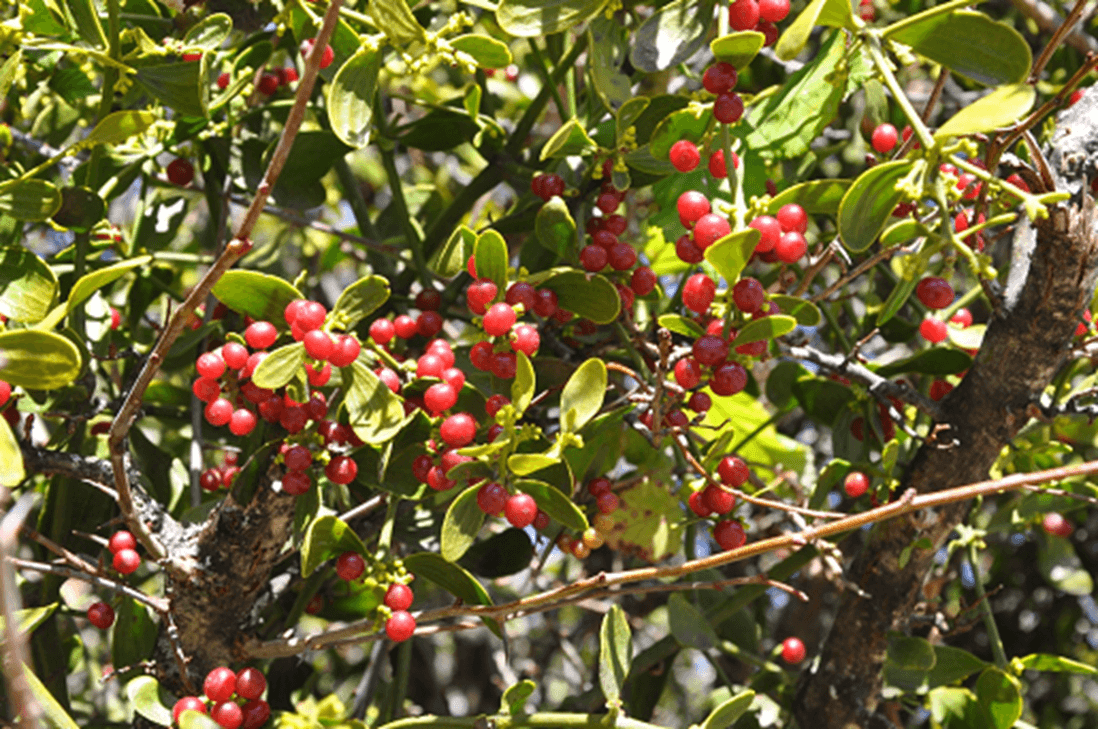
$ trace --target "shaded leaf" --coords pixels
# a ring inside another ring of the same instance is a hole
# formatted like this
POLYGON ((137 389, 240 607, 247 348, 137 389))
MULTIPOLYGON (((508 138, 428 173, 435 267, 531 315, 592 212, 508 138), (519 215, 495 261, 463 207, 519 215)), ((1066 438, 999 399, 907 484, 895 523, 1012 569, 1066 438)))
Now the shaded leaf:
POLYGON ((515 574, 527 568, 532 560, 535 553, 529 537, 523 529, 511 527, 484 540, 472 544, 458 562, 462 566, 475 575, 490 579, 494 579, 515 574))
POLYGON ((524 713, 525 704, 536 688, 536 684, 530 680, 522 680, 506 689, 501 699, 501 712, 514 715, 524 713))
POLYGON ((363 46, 339 68, 327 88, 326 107, 331 128, 339 140, 351 147, 359 149, 369 144, 372 127, 373 105, 382 55, 378 50, 363 46))
POLYGON ((103 49, 107 48, 107 40, 93 0, 65 0, 66 5, 73 18, 75 30, 84 41, 96 48, 103 49))
POLYGON ((232 18, 224 13, 213 13, 203 18, 189 28, 183 39, 184 45, 188 47, 199 47, 209 50, 217 50, 233 30, 232 18))
POLYGON ((1010 729, 1020 717, 1022 712, 1022 700, 1017 679, 995 667, 989 667, 980 674, 975 686, 977 701, 990 720, 990 726, 996 729, 1010 729))
POLYGON ((937 347, 918 352, 911 356, 877 368, 876 373, 883 377, 891 377, 898 374, 911 372, 935 376, 942 376, 962 372, 972 366, 972 357, 966 353, 950 348, 937 347))
POLYGON ((182 62, 175 61, 162 64, 143 66, 137 69, 133 77, 141 86, 160 102, 181 114, 197 117, 207 117, 209 83, 205 82, 204 71, 206 63, 204 58, 198 61, 182 62))
POLYGON ((783 313, 794 317, 798 325, 805 326, 816 326, 820 323, 822 315, 818 307, 810 300, 779 294, 773 294, 768 297, 770 302, 778 306, 783 313))
POLYGON ((563 199, 555 196, 543 204, 536 214, 534 227, 536 238, 540 244, 563 259, 576 246, 576 225, 563 199))
POLYGON ((621 690, 629 673, 633 653, 632 649, 631 632, 624 612, 619 605, 614 604, 604 617, 600 627, 599 676, 599 683, 608 706, 620 704, 621 690))
POLYGON ((61 191, 51 183, 44 180, 34 179, 20 179, 0 186, 0 212, 17 220, 30 221, 41 221, 49 219, 60 209, 62 202, 61 191))
POLYGON ((938 645, 934 649, 936 659, 933 668, 927 673, 927 683, 929 687, 952 684, 988 666, 987 662, 980 659, 968 651, 950 646, 938 645))
POLYGON ((552 290, 558 295, 558 307, 599 324, 606 324, 615 320, 619 314, 621 303, 617 291, 609 280, 598 274, 590 275, 571 269, 566 269, 562 272, 553 272, 546 278, 535 285, 552 290))
POLYGON ((536 381, 535 371, 528 356, 519 350, 516 354, 516 374, 511 386, 511 402, 517 412, 520 416, 530 404, 535 393, 536 381))
POLYGON ((896 206, 904 198, 904 192, 898 186, 901 180, 911 172, 912 164, 904 159, 876 165, 859 176, 845 194, 839 208, 838 221, 839 234, 845 247, 852 252, 860 252, 868 248, 881 232, 896 206))
POLYGON ((405 0, 372 0, 367 6, 367 13, 374 21, 375 26, 396 44, 402 45, 417 41, 422 41, 426 35, 424 28, 419 24, 405 0))
POLYGON ((720 641, 717 634, 702 612, 692 605, 679 593, 674 593, 667 602, 668 616, 671 633, 681 646, 705 650, 714 646, 720 641))
POLYGON ((407 570, 418 576, 433 582, 468 604, 485 605, 492 604, 489 595, 479 581, 461 567, 446 560, 439 554, 431 552, 421 552, 404 557, 403 562, 407 570))
POLYGON ((634 33, 632 39, 633 46, 630 58, 633 66, 649 73, 665 70, 686 60, 701 47, 712 24, 713 0, 674 0, 655 11, 634 33))
POLYGON ((1047 537, 1039 541, 1038 566, 1045 579, 1055 588, 1071 595, 1090 595, 1094 589, 1093 578, 1082 564, 1072 544, 1068 539, 1047 537))

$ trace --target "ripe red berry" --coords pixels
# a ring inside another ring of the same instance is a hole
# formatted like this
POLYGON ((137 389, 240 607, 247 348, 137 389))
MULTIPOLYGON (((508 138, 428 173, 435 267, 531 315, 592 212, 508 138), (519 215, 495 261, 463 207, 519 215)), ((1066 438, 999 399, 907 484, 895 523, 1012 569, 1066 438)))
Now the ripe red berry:
POLYGON ((694 243, 703 251, 719 239, 732 233, 728 220, 714 213, 709 213, 701 217, 694 226, 694 243))
POLYGON ((625 271, 630 269, 637 263, 637 251, 630 245, 623 242, 618 242, 609 251, 608 261, 611 267, 617 271, 625 271))
POLYGON ((306 333, 303 339, 305 350, 308 356, 313 359, 321 361, 327 361, 335 349, 335 344, 329 334, 319 329, 315 329, 306 333))
POLYGON ((789 637, 784 640, 782 644, 781 654, 782 660, 791 665, 800 663, 806 656, 806 649, 803 643, 799 638, 793 637, 789 637))
POLYGON ((241 708, 243 719, 241 729, 258 729, 266 723, 270 716, 270 709, 267 701, 259 699, 246 702, 241 708))
POLYGON ((226 89, 229 85, 231 80, 231 75, 227 72, 222 72, 218 77, 216 84, 218 89, 222 90, 226 89))
POLYGON ((707 312, 714 299, 716 288, 715 282, 707 275, 703 273, 696 273, 689 278, 683 287, 682 296, 683 304, 690 310, 700 314, 707 312))
POLYGON ((491 361, 491 372, 497 377, 503 379, 511 379, 515 377, 517 366, 517 360, 514 352, 500 352, 493 354, 491 361))
POLYGON ((338 577, 346 581, 352 581, 357 579, 365 572, 365 562, 361 555, 355 552, 344 552, 337 558, 335 570, 338 577))
POLYGON ((136 571, 140 565, 141 561, 140 555, 133 549, 122 549, 114 554, 112 562, 114 569, 124 575, 129 575, 136 571))
POLYGON ((919 329, 920 335, 930 343, 935 344, 942 342, 947 338, 948 334, 947 325, 939 319, 928 317, 920 324, 919 329))
POLYGON ((844 480, 844 490, 848 497, 855 499, 860 497, 866 493, 869 487, 869 481, 868 477, 865 473, 858 471, 854 471, 847 474, 844 480))
POLYGON ((283 454, 284 462, 288 470, 295 471, 303 471, 308 469, 312 463, 312 453, 308 448, 302 445, 293 445, 283 454))
POLYGON ((540 317, 547 318, 554 316, 558 310, 558 297, 554 291, 547 289, 537 289, 535 296, 534 312, 540 317))
POLYGON ((488 310, 483 319, 483 327, 486 333, 490 336, 500 336, 509 332, 511 328, 515 323, 517 317, 513 308, 508 304, 501 302, 492 305, 488 310))
POLYGON ((235 693, 241 698, 248 700, 259 699, 267 687, 267 682, 263 673, 257 669, 252 667, 247 667, 239 672, 236 678, 235 685, 235 693))
POLYGON ((710 201, 703 193, 693 190, 687 190, 680 195, 677 202, 677 209, 680 219, 688 228, 690 224, 696 223, 703 215, 707 214, 711 211, 710 201))
MULTIPOLYGON (((334 52, 330 45, 325 45, 321 53, 319 68, 324 69, 328 68, 334 60, 334 52)), ((303 58, 308 56, 316 42, 315 38, 304 40, 301 44, 300 51, 303 58)))
POLYGON ((387 620, 385 628, 387 636, 394 642, 402 642, 411 638, 414 633, 416 625, 415 620, 411 614, 405 610, 394 611, 391 617, 387 620))
POLYGON ((413 591, 406 585, 399 583, 394 583, 389 586, 386 592, 383 603, 393 611, 407 610, 412 604, 414 599, 413 591))
POLYGON ((689 172, 696 168, 700 161, 700 154, 695 144, 688 140, 680 140, 672 145, 669 154, 669 159, 674 167, 681 172, 689 172))
POLYGON ((780 22, 786 18, 790 11, 790 0, 759 0, 758 7, 761 20, 776 23, 780 22))
POLYGON ((630 285, 633 291, 636 296, 645 296, 654 290, 658 280, 656 275, 650 267, 646 266, 641 266, 634 270, 630 280, 630 285))
POLYGON ((723 550, 727 551, 741 547, 746 543, 746 536, 742 526, 739 521, 733 520, 721 520, 716 523, 713 529, 713 535, 714 539, 723 550))
POLYGON ((877 126, 872 133, 871 138, 871 143, 875 151, 881 154, 885 154, 891 152, 896 146, 898 139, 898 133, 896 129, 892 124, 884 123, 877 126))
POLYGON ((194 696, 186 696, 179 699, 174 705, 172 711, 173 719, 177 724, 183 711, 195 711, 206 715, 206 705, 204 701, 198 697, 194 696))
POLYGON ((109 539, 108 546, 112 554, 125 549, 135 550, 136 546, 136 540, 130 531, 123 531, 114 532, 109 539))
POLYGON ((926 277, 919 281, 916 287, 916 295, 923 304, 931 309, 942 309, 948 307, 954 300, 954 291, 951 285, 941 277, 926 277))
POLYGON ((733 300, 739 310, 745 313, 751 314, 759 310, 766 298, 765 290, 760 282, 756 279, 748 277, 740 280, 733 286, 733 300))
POLYGON ((433 414, 438 414, 450 409, 457 403, 458 397, 458 392, 453 386, 445 382, 432 384, 425 392, 423 398, 424 404, 428 411, 433 414))
POLYGON ((433 337, 441 331, 443 324, 443 320, 440 314, 435 311, 423 311, 416 319, 416 330, 419 335, 426 337, 433 337))
POLYGON ((729 24, 732 29, 738 31, 754 30, 760 19, 760 12, 758 4, 755 0, 736 0, 729 8, 729 24))
POLYGON ((223 729, 239 729, 243 722, 243 713, 241 707, 235 702, 226 700, 226 701, 216 704, 210 712, 210 717, 223 729))
POLYGON ((525 353, 528 357, 532 357, 536 352, 540 346, 540 335, 536 327, 525 324, 515 326, 513 334, 512 347, 516 352, 520 351, 525 353))
POLYGON ((325 468, 325 474, 329 480, 336 484, 345 485, 351 483, 357 475, 358 470, 357 463, 351 458, 347 456, 341 455, 333 458, 325 468))
POLYGON ((217 491, 222 485, 222 479, 217 469, 211 468, 202 472, 199 479, 199 483, 201 488, 206 491, 213 492, 217 491))
POLYGON ((731 487, 736 488, 742 485, 747 481, 750 474, 747 464, 737 456, 731 455, 723 458, 718 465, 718 474, 723 482, 731 487))
POLYGON ((727 358, 728 352, 728 343, 719 336, 706 334, 697 339, 692 346, 692 354, 699 364, 706 367, 717 366, 727 358))
POLYGON ((736 502, 736 498, 734 494, 712 483, 705 487, 702 492, 702 497, 706 505, 713 513, 721 515, 729 513, 734 507, 736 502))
POLYGON ((710 507, 704 501, 704 490, 692 492, 688 498, 688 506, 694 514, 701 518, 708 518, 712 513, 710 507))
POLYGON ((710 396, 703 392, 698 391, 693 393, 687 402, 686 407, 697 413, 703 413, 708 411, 712 404, 710 396))
POLYGON ((704 255, 702 251, 694 242, 692 238, 688 233, 678 238, 675 244, 675 251, 677 256, 685 262, 692 264, 700 263, 704 259, 704 255))
POLYGON ((799 204, 794 203, 790 203, 781 207, 777 213, 776 218, 780 226, 782 231, 787 232, 794 231, 802 234, 806 232, 808 221, 807 214, 799 204))
POLYGON ((476 425, 475 420, 467 413, 457 413, 446 418, 440 427, 440 436, 447 445, 454 448, 459 448, 469 444, 475 438, 476 425))
POLYGON ((192 163, 188 160, 181 158, 176 158, 167 165, 166 174, 170 182, 179 186, 185 186, 190 184, 194 178, 194 168, 192 163))
POLYGON ((730 91, 735 87, 738 81, 738 75, 734 66, 726 62, 718 62, 707 68, 703 75, 702 83, 705 89, 711 93, 718 94, 730 91))
POLYGON ((262 350, 267 348, 274 344, 278 337, 278 332, 274 325, 265 321, 257 321, 248 326, 244 334, 245 339, 250 347, 257 350, 262 350))
POLYGON ((203 690, 208 699, 216 703, 228 701, 233 695, 235 691, 236 675, 232 670, 226 667, 217 667, 208 673, 204 681, 203 690))
POLYGON ((937 380, 937 379, 931 382, 928 393, 930 398, 935 401, 939 401, 945 397, 950 392, 954 389, 953 385, 943 380, 937 380))
POLYGON ((620 505, 620 499, 614 492, 607 492, 599 495, 596 499, 596 506, 601 514, 609 514, 616 510, 620 505))
POLYGON ((232 403, 228 400, 224 398, 218 398, 208 403, 204 412, 206 420, 212 425, 219 427, 227 424, 231 419, 234 409, 232 403))
POLYGON ((504 510, 509 498, 508 492, 501 484, 494 482, 490 482, 483 485, 479 488, 476 497, 478 506, 486 515, 496 516, 500 515, 504 510))
POLYGON ((1049 512, 1043 517, 1042 524, 1042 529, 1049 535, 1067 538, 1072 534, 1074 529, 1072 524, 1060 514, 1056 512, 1049 512))
POLYGON ((581 251, 579 257, 580 263, 586 271, 594 273, 600 271, 605 268, 609 260, 609 255, 606 249, 599 245, 592 244, 584 247, 581 251))
POLYGON ((254 429, 257 423, 256 415, 250 410, 246 408, 239 408, 232 412, 229 422, 229 429, 234 435, 243 436, 250 434, 254 429))
POLYGON ((111 606, 104 602, 95 602, 87 609, 87 618, 94 626, 102 630, 108 629, 113 623, 115 618, 115 614, 111 606))
POLYGON ((973 323, 973 317, 970 311, 966 308, 961 308, 956 311, 950 319, 950 322, 962 328, 966 328, 973 323))
POLYGON ((208 352, 199 356, 196 362, 196 370, 200 376, 216 380, 223 375, 226 369, 226 364, 221 355, 216 352, 208 352))
POLYGON ((370 324, 369 332, 372 339, 377 343, 381 345, 387 344, 395 335, 394 323, 387 319, 378 319, 370 324))
POLYGON ((221 357, 229 368, 236 370, 243 368, 246 365, 249 354, 246 347, 236 342, 228 342, 221 347, 221 357))
POLYGON ((290 471, 283 476, 282 481, 282 490, 287 494, 296 496, 301 495, 307 492, 311 485, 311 479, 307 473, 296 471, 290 471))
POLYGON ((674 367, 674 374, 676 381, 680 387, 688 390, 697 387, 700 383, 702 373, 701 368, 697 361, 692 358, 688 357, 679 360, 674 367))
POLYGON ((12 389, 10 383, 0 380, 0 408, 7 403, 10 397, 12 389))
POLYGON ((393 322, 394 328, 396 335, 402 339, 409 339, 417 334, 417 322, 410 315, 398 315, 393 322))
POLYGON ((777 245, 780 239, 782 232, 781 226, 779 222, 776 218, 769 216, 759 216, 750 222, 748 226, 760 231, 760 240, 755 250, 760 253, 764 253, 773 250, 777 245))
POLYGON ((281 82, 279 76, 274 73, 263 73, 260 77, 257 87, 261 94, 269 96, 277 92, 281 82))
POLYGON ((803 234, 796 231, 790 231, 782 234, 777 244, 774 249, 774 252, 780 261, 791 264, 796 262, 802 258, 807 252, 807 243, 803 234))
POLYGON ((718 95, 714 102, 713 109, 714 117, 720 122, 724 124, 733 124, 738 121, 742 117, 744 110, 744 105, 741 97, 736 92, 729 92, 718 95))
POLYGON ((537 514, 538 508, 536 502, 533 497, 525 493, 520 493, 511 496, 505 504, 504 509, 505 517, 511 525, 517 528, 524 528, 532 524, 537 514))
MULTIPOLYGON (((718 179, 726 179, 728 172, 724 152, 723 150, 719 149, 711 153, 708 163, 708 167, 710 175, 718 179)), ((732 151, 732 157, 733 167, 738 169, 740 164, 738 155, 732 151)))

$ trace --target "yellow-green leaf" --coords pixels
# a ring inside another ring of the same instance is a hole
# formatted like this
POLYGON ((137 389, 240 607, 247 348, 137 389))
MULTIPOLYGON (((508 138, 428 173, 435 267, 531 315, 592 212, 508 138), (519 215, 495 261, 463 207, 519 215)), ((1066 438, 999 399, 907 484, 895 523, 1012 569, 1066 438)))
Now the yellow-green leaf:
POLYGON ((575 370, 565 385, 561 394, 560 415, 561 429, 566 432, 576 432, 599 412, 606 393, 608 379, 606 366, 600 359, 592 358, 586 361, 575 370))
POLYGON ((569 120, 558 129, 543 146, 540 155, 541 160, 577 155, 596 150, 597 146, 577 119, 573 118, 569 120))
POLYGON ((707 248, 704 253, 705 259, 712 264, 729 285, 734 284, 739 278, 741 272, 754 251, 760 239, 761 235, 759 231, 753 228, 747 228, 722 237, 707 248))
POLYGON ((25 473, 23 460, 19 445, 6 419, 0 417, 0 486, 12 488, 18 485, 25 477, 25 473))
POLYGON ((19 245, 6 250, 0 261, 0 313, 14 321, 32 323, 40 320, 45 317, 56 296, 58 285, 56 276, 52 270, 41 258, 19 245))
POLYGON ((49 219, 60 209, 62 202, 62 195, 59 189, 51 183, 44 180, 34 179, 22 179, 0 186, 0 212, 18 220, 29 221, 40 221, 49 219))
POLYGON ((486 516, 477 503, 477 494, 481 486, 475 485, 465 488, 450 504, 443 519, 440 538, 440 553, 448 562, 457 562, 473 544, 486 516))
POLYGON ((718 37, 710 42, 710 49, 717 60, 729 63, 738 69, 742 69, 750 63, 762 48, 765 42, 765 35, 756 31, 741 31, 718 37))
POLYGON ((359 149, 369 144, 372 127, 373 105, 381 59, 381 54, 378 50, 364 46, 341 66, 329 85, 327 91, 327 111, 332 130, 341 141, 350 146, 359 149))
POLYGON ((363 555, 367 554, 366 546, 350 526, 333 515, 324 515, 313 520, 305 534, 301 548, 301 568, 303 577, 307 577, 326 561, 345 552, 353 552, 363 555))
POLYGON ((1036 91, 1031 85, 1020 83, 1001 87, 965 107, 947 121, 933 135, 939 139, 992 131, 1009 125, 1021 118, 1030 110, 1036 98, 1036 91))
POLYGON ((38 390, 56 389, 69 384, 79 375, 82 363, 79 350, 69 339, 55 333, 37 330, 14 330, 0 333, 0 378, 15 386, 38 390))
POLYGON ((786 29, 777 42, 775 50, 781 60, 790 60, 798 56, 805 46, 812 30, 817 25, 822 25, 855 30, 860 21, 856 22, 853 16, 849 0, 813 0, 786 29))
POLYGON ((520 37, 539 37, 571 29, 598 14, 606 4, 608 0, 501 0, 496 10, 496 20, 506 33, 520 37))
POLYGON ((260 388, 277 389, 290 382, 303 366, 306 358, 304 343, 300 342, 294 342, 278 348, 268 354, 255 369, 251 380, 260 388))

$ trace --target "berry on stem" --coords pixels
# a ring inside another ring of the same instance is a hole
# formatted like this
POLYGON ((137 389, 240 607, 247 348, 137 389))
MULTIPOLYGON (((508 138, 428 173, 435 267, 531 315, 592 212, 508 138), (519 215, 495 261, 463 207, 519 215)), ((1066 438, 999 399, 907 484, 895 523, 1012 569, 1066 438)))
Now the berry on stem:
POLYGON ((414 599, 413 591, 406 585, 399 583, 394 583, 388 587, 383 603, 393 611, 407 610, 412 604, 414 599))
POLYGON ((689 172, 696 168, 700 161, 700 154, 695 144, 688 140, 680 140, 671 146, 669 154, 669 159, 674 167, 681 172, 689 172))
POLYGON ((208 699, 216 703, 228 701, 235 693, 236 675, 229 667, 217 667, 208 673, 204 681, 203 690, 208 699))
POLYGON ((136 571, 140 565, 141 561, 140 555, 134 549, 122 549, 114 554, 112 561, 113 568, 123 575, 129 575, 136 571))
POLYGON ((357 579, 365 572, 365 562, 361 555, 355 552, 344 552, 337 558, 336 565, 336 573, 339 578, 349 582, 357 579))
POLYGON ((844 480, 844 490, 848 497, 855 499, 860 497, 866 493, 869 487, 869 481, 868 477, 865 473, 858 471, 854 471, 847 474, 844 480))
POLYGON ((793 665, 800 663, 806 656, 806 649, 802 641, 796 637, 788 637, 783 641, 781 651, 781 659, 788 664, 793 665))
POLYGON ((393 613, 386 623, 385 629, 388 637, 394 642, 402 642, 411 638, 415 631, 416 623, 412 615, 407 610, 398 610, 393 613))
POLYGON ((87 609, 87 618, 94 626, 102 630, 108 629, 113 623, 115 618, 115 614, 111 606, 104 602, 95 602, 87 609))

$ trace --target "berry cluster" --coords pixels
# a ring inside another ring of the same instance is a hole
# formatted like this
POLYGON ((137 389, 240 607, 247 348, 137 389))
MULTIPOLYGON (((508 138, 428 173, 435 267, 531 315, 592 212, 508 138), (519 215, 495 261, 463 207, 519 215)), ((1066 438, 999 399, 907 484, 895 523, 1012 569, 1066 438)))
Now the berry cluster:
MULTIPOLYGON (((722 517, 730 513, 735 508, 736 496, 724 486, 735 490, 747 482, 750 476, 750 471, 746 463, 738 456, 730 455, 723 458, 718 465, 717 472, 720 482, 712 481, 700 490, 692 492, 688 499, 688 505, 692 512, 701 518, 722 517)), ((734 519, 716 519, 712 531, 713 539, 722 549, 728 551, 739 547, 746 543, 746 535, 741 523, 734 519)))
POLYGON ((238 674, 226 667, 218 667, 209 672, 204 681, 203 690, 206 700, 197 696, 184 696, 175 703, 172 713, 174 722, 179 723, 182 712, 190 710, 209 715, 222 729, 257 729, 266 723, 270 715, 270 708, 267 701, 261 698, 267 687, 267 682, 263 673, 254 668, 245 668, 238 674))
POLYGON ((226 451, 221 465, 208 468, 201 473, 199 480, 200 488, 213 493, 223 487, 230 488, 241 469, 237 466, 238 454, 233 451, 226 451))
POLYGON ((746 31, 753 30, 763 33, 765 37, 765 44, 769 46, 776 42, 778 37, 778 30, 775 24, 785 19, 790 11, 790 0, 737 0, 729 6, 729 24, 732 29, 738 31, 746 31))
MULTIPOLYGON (((415 619, 408 611, 414 600, 414 594, 411 588, 403 582, 393 582, 388 585, 382 603, 389 612, 385 625, 386 635, 395 642, 405 641, 413 635, 416 625, 415 619)), ((337 577, 349 583, 362 577, 366 570, 366 562, 362 556, 355 552, 344 552, 337 558, 335 568, 337 577)))
POLYGON ((614 527, 615 520, 612 514, 620 507, 620 497, 613 491, 614 485, 607 477, 597 477, 586 483, 586 490, 589 496, 593 498, 597 512, 591 520, 591 525, 581 534, 574 537, 564 533, 559 536, 556 543, 559 549, 580 559, 586 558, 592 550, 601 547, 605 542, 607 536, 614 527))
POLYGON ((111 535, 107 545, 112 553, 112 567, 123 575, 129 575, 136 571, 141 563, 141 558, 136 549, 136 538, 128 531, 118 531, 111 535))

